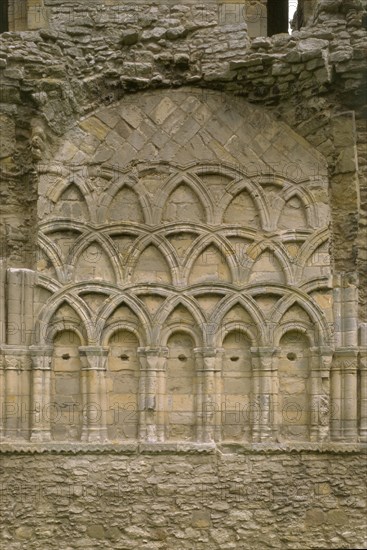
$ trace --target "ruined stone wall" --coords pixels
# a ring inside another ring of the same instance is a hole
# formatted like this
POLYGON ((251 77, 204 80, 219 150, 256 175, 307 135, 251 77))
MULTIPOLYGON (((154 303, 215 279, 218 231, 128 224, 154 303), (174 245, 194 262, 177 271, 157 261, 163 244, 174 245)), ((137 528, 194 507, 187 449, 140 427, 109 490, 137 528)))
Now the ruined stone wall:
POLYGON ((239 94, 253 103, 262 104, 279 115, 329 159, 335 184, 330 186, 335 206, 333 229, 334 257, 338 270, 353 273, 357 270, 361 278, 361 316, 365 318, 364 217, 365 202, 363 102, 365 31, 362 27, 362 2, 345 3, 337 2, 319 2, 312 26, 295 32, 291 36, 278 35, 270 39, 261 37, 248 42, 241 8, 231 9, 224 4, 150 6, 125 4, 114 5, 53 3, 49 5, 48 28, 35 33, 3 33, 0 58, 3 127, 2 134, 8 143, 3 149, 3 170, 8 179, 3 201, 4 217, 2 236, 7 255, 19 266, 32 266, 26 251, 32 241, 32 222, 29 216, 35 213, 35 202, 32 198, 32 152, 37 157, 43 130, 51 143, 55 133, 61 135, 81 114, 92 111, 99 103, 117 100, 125 94, 152 87, 194 85, 209 89, 218 88, 239 94), (13 199, 11 188, 23 188, 17 182, 20 177, 29 181, 25 195, 18 191, 13 199), (353 150, 358 142, 360 150, 358 183, 353 175, 356 168, 353 150), (14 201, 22 215, 18 223, 7 213, 14 201), (356 215, 360 196, 361 202, 360 216, 356 215), (36 129, 31 147, 32 133, 39 122, 41 127, 36 129), (357 135, 355 124, 361 128, 357 135), (338 156, 341 162, 335 167, 338 156), (340 124, 336 121, 341 113, 340 124))

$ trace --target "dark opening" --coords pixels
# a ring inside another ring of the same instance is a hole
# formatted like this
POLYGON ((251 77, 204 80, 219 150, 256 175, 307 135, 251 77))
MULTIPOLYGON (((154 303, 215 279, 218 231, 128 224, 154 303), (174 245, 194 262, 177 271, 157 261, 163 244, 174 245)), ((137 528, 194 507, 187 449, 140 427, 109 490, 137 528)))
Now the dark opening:
POLYGON ((0 0, 0 33, 8 31, 9 27, 8 20, 8 0, 0 0))
POLYGON ((268 0, 267 5, 267 16, 268 36, 281 33, 288 33, 289 17, 288 0, 268 0))

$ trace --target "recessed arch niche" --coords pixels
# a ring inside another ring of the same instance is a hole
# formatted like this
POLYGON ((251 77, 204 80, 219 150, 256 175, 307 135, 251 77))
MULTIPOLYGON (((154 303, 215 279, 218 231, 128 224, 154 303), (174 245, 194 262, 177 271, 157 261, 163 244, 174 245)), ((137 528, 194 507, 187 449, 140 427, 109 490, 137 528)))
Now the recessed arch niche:
POLYGON ((81 436, 83 407, 81 381, 81 363, 79 355, 79 346, 82 345, 79 337, 73 330, 63 330, 56 333, 53 342, 53 352, 51 378, 51 402, 44 413, 49 417, 51 425, 51 435, 54 440, 59 441, 79 441, 81 436))
POLYGON ((297 330, 290 330, 283 335, 279 343, 280 351, 278 370, 279 384, 279 405, 280 435, 283 439, 304 441, 309 439, 309 430, 311 414, 311 377, 310 354, 310 342, 307 335, 297 330))
POLYGON ((251 381, 252 375, 250 350, 251 342, 247 335, 242 331, 236 329, 229 332, 225 337, 222 345, 223 349, 221 407, 222 439, 224 440, 239 441, 248 440, 250 436, 250 415, 251 381))
POLYGON ((171 440, 180 440, 191 441, 195 439, 195 427, 196 421, 195 416, 197 380, 196 379, 194 349, 195 346, 193 338, 187 333, 182 331, 176 331, 170 335, 167 342, 168 352, 166 376, 166 439, 171 440))
POLYGON ((137 438, 138 428, 138 401, 139 375, 140 371, 137 350, 139 346, 139 342, 137 337, 133 332, 123 329, 117 329, 110 337, 108 342, 109 350, 107 371, 106 375, 107 397, 108 406, 107 423, 108 436, 110 440, 123 440, 137 438))

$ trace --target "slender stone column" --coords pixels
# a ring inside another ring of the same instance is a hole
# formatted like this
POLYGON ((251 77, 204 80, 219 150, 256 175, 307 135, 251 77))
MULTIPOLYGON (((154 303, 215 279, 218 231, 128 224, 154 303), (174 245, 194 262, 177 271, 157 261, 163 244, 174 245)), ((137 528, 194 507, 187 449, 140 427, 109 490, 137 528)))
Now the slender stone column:
POLYGON ((7 269, 7 276, 8 301, 7 306, 7 344, 17 346, 30 345, 32 341, 32 334, 34 327, 33 311, 35 279, 36 275, 34 271, 26 269, 7 269))
POLYGON ((199 382, 198 384, 197 403, 197 437, 198 441, 207 442, 213 442, 218 432, 216 425, 218 419, 216 412, 219 405, 217 401, 218 397, 218 378, 217 373, 220 371, 217 359, 217 350, 214 348, 195 348, 194 353, 195 353, 196 371, 199 382))
POLYGON ((2 260, 0 260, 0 345, 5 344, 6 340, 6 329, 5 331, 6 325, 6 271, 5 262, 2 260))
POLYGON ((5 385, 5 359, 2 351, 0 347, 0 442, 3 441, 5 424, 4 420, 5 412, 5 401, 4 397, 5 397, 4 393, 5 385))
POLYGON ((360 351, 359 363, 360 377, 360 423, 359 434, 361 442, 367 442, 367 347, 361 348, 360 351))
POLYGON ((340 348, 335 351, 335 362, 340 374, 340 390, 339 397, 340 401, 341 419, 340 434, 335 434, 336 438, 340 438, 348 440, 355 440, 357 437, 357 362, 358 350, 355 348, 340 348))
POLYGON ((330 428, 330 371, 333 352, 331 348, 327 347, 315 347, 310 349, 311 357, 311 394, 310 399, 311 403, 310 428, 310 441, 323 441, 328 440, 329 436, 330 428))
POLYGON ((221 400, 222 402, 221 389, 222 375, 223 359, 225 351, 224 348, 217 348, 216 361, 216 369, 214 374, 215 380, 214 412, 214 441, 220 442, 222 438, 222 409, 221 400))
POLYGON ((165 433, 165 414, 166 362, 168 354, 168 348, 164 347, 150 348, 139 347, 138 354, 140 360, 141 372, 139 395, 139 407, 140 411, 139 428, 139 438, 149 442, 164 441, 165 433))
POLYGON ((356 440, 358 434, 357 425, 357 358, 358 354, 357 350, 351 350, 349 362, 344 367, 344 394, 343 398, 344 404, 344 438, 350 440, 356 440))
POLYGON ((276 382, 277 374, 277 358, 279 354, 279 349, 271 347, 261 347, 257 348, 251 348, 253 380, 253 397, 254 401, 252 409, 253 409, 252 428, 253 441, 264 441, 274 439, 277 431, 276 420, 276 412, 277 400, 276 402, 277 386, 276 382))
POLYGON ((36 442, 43 442, 51 440, 51 423, 49 410, 51 398, 51 369, 53 348, 44 346, 31 346, 30 349, 32 364, 32 382, 31 409, 32 413, 31 428, 31 441, 36 442))
POLYGON ((80 346, 79 350, 82 367, 81 376, 82 380, 83 422, 81 440, 85 442, 94 442, 101 443, 107 441, 108 437, 107 432, 107 402, 106 379, 106 365, 109 349, 99 346, 80 346))
POLYGON ((361 335, 360 340, 359 364, 359 368, 360 398, 360 421, 359 434, 361 442, 367 442, 367 323, 362 323, 360 330, 361 335))
POLYGON ((338 440, 342 439, 342 392, 342 370, 341 363, 334 359, 331 369, 331 436, 332 440, 338 440))

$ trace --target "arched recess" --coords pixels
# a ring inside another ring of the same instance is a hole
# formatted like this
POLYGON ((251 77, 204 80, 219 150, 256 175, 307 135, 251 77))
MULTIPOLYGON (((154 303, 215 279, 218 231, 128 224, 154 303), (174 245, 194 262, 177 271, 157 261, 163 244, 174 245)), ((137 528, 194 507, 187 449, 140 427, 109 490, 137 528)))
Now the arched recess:
POLYGON ((251 346, 251 341, 249 337, 237 324, 224 337, 222 345, 223 351, 222 374, 221 403, 221 414, 222 436, 223 440, 237 441, 250 440, 250 412, 251 390, 252 375, 250 350, 251 346))
POLYGON ((107 343, 109 350, 107 372, 106 376, 107 380, 107 395, 108 411, 107 418, 108 438, 112 441, 123 441, 127 439, 136 439, 138 435, 138 402, 140 367, 137 352, 139 345, 139 341, 135 333, 125 328, 120 328, 116 327, 114 331, 110 331, 107 343))
POLYGON ((70 183, 60 194, 55 201, 55 205, 50 214, 53 218, 66 218, 79 221, 86 221, 90 220, 90 215, 86 200, 78 186, 74 183, 70 183))
MULTIPOLYGON (((312 345, 323 345, 328 346, 333 344, 332 334, 326 318, 321 308, 308 295, 301 291, 293 289, 291 290, 282 288, 282 292, 283 296, 276 304, 269 315, 271 319, 272 323, 275 328, 274 333, 274 344, 277 346, 282 335, 281 327, 281 323, 284 322, 283 316, 294 304, 298 304, 305 312, 310 319, 310 323, 314 340, 312 345)), ((276 287, 270 287, 268 290, 277 291, 276 287)), ((297 323, 297 316, 294 316, 292 321, 297 323)))
POLYGON ((36 323, 36 330, 35 343, 42 345, 51 345, 56 334, 63 330, 71 330, 75 331, 84 346, 94 341, 94 327, 91 321, 88 308, 82 299, 76 296, 69 294, 66 295, 62 289, 60 289, 60 295, 53 295, 44 305, 40 312, 39 317, 36 323))
MULTIPOLYGON (((257 215, 253 219, 264 229, 268 229, 270 226, 270 217, 265 193, 261 186, 254 182, 242 176, 239 176, 237 171, 237 177, 226 189, 226 194, 223 198, 223 205, 222 203, 223 213, 235 201, 237 197, 243 193, 245 193, 242 200, 240 198, 238 204, 250 215, 249 208, 252 202, 256 210, 257 215)), ((236 224, 235 220, 227 223, 236 224)), ((251 214, 249 219, 252 219, 251 214)))
POLYGON ((154 340, 161 345, 166 346, 171 333, 180 328, 188 333, 198 347, 203 345, 203 329, 207 321, 195 300, 191 297, 185 296, 178 296, 176 295, 165 302, 158 311, 154 319, 154 340))
POLYGON ((170 223, 174 222, 178 223, 182 222, 201 223, 207 223, 205 210, 197 194, 186 183, 181 183, 170 194, 164 206, 162 214, 162 223, 170 223))
POLYGON ((194 441, 196 434, 196 406, 197 386, 194 351, 195 344, 193 338, 186 332, 178 330, 170 334, 167 342, 168 352, 166 375, 166 440, 194 441))
POLYGON ((188 281, 190 285, 206 283, 232 283, 232 275, 227 262, 227 257, 222 250, 219 249, 216 244, 210 244, 200 252, 200 254, 196 256, 196 259, 191 267, 188 281))
POLYGON ((160 250, 155 245, 150 244, 143 250, 138 259, 135 266, 132 277, 135 284, 144 283, 167 284, 172 284, 172 276, 170 268, 165 258, 160 250))
MULTIPOLYGON (((83 249, 75 259, 75 263, 73 273, 73 277, 76 282, 91 280, 99 280, 112 283, 116 283, 116 274, 113 263, 111 261, 111 256, 107 255, 104 249, 98 241, 92 241, 83 249)), ((116 262, 116 257, 114 257, 116 262)))
POLYGON ((299 230, 308 228, 309 224, 307 218, 307 213, 302 200, 297 194, 293 194, 285 203, 281 211, 278 222, 278 228, 282 230, 299 230))
POLYGON ((141 345, 148 345, 151 340, 151 328, 150 317, 141 301, 133 296, 119 292, 119 294, 107 300, 98 313, 98 318, 96 324, 96 339, 101 342, 103 346, 107 346, 111 334, 116 330, 127 330, 135 334, 141 345))
POLYGON ((287 279, 286 272, 290 275, 290 270, 286 270, 286 264, 280 262, 279 258, 279 254, 277 254, 273 248, 266 248, 261 252, 252 266, 249 279, 249 283, 285 284, 287 279))
POLYGON ((252 345, 266 345, 268 340, 267 337, 267 330, 265 318, 263 314, 252 297, 241 294, 234 293, 231 297, 226 296, 219 303, 209 321, 215 331, 214 340, 216 346, 220 346, 224 335, 228 331, 228 327, 231 323, 245 325, 247 334, 252 338, 252 345))
POLYGON ((144 224, 145 220, 143 210, 139 201, 139 197, 135 191, 129 187, 125 185, 114 195, 107 209, 107 220, 110 222, 131 222, 144 224))
POLYGON ((83 404, 81 381, 81 363, 79 355, 79 347, 82 343, 76 331, 64 329, 57 332, 54 337, 53 342, 53 352, 51 378, 51 400, 50 404, 46 404, 47 411, 43 412, 49 417, 51 425, 51 437, 56 441, 79 441, 81 437, 82 424, 83 404))
POLYGON ((280 352, 278 367, 278 375, 279 393, 278 397, 279 409, 279 431, 280 437, 287 440, 300 441, 309 440, 310 434, 311 412, 311 386, 310 341, 306 334, 298 329, 291 329, 284 333, 279 342, 280 352))
POLYGON ((193 174, 177 172, 170 177, 158 195, 156 200, 158 215, 157 222, 162 221, 166 223, 175 222, 188 222, 192 221, 195 223, 213 223, 213 206, 212 201, 202 181, 193 174))
POLYGON ((234 225, 239 225, 256 229, 260 229, 261 225, 260 215, 256 205, 253 199, 247 190, 243 190, 234 197, 224 212, 223 217, 223 223, 234 225))

